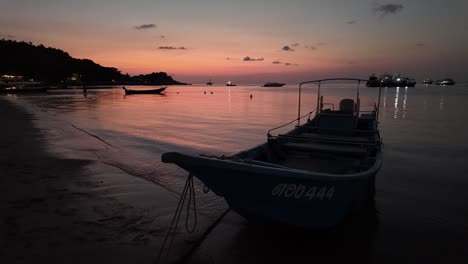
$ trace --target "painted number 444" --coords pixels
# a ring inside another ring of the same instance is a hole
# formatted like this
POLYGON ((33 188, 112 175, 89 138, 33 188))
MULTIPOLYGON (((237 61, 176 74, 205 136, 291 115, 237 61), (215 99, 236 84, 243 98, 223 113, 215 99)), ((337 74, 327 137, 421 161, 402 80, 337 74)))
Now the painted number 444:
POLYGON ((333 198, 335 191, 335 186, 306 186, 302 184, 277 184, 272 190, 272 195, 275 196, 289 198, 293 198, 297 199, 304 198, 310 200, 314 199, 325 200, 330 200, 333 198))

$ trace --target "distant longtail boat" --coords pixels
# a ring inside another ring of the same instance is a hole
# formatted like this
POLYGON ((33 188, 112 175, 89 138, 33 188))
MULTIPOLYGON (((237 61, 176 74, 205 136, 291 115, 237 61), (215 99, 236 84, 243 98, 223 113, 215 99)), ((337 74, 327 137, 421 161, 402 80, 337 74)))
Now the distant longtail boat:
POLYGON ((162 94, 165 90, 168 87, 162 87, 157 89, 145 90, 136 90, 126 89, 124 86, 123 89, 124 90, 126 95, 135 94, 162 94))

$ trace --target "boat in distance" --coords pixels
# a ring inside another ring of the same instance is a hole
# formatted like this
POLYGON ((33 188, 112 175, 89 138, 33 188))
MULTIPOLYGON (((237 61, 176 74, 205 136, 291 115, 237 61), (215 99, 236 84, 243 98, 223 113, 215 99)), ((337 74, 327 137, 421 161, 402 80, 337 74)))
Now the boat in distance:
POLYGON ((405 76, 403 76, 399 74, 383 74, 379 77, 378 77, 373 74, 369 78, 366 83, 367 88, 368 87, 413 87, 417 84, 415 80, 405 76))
POLYGON ((39 87, 23 88, 10 87, 6 88, 0 88, 0 93, 11 94, 16 94, 35 93, 43 93, 47 92, 48 88, 49 87, 39 87))
POLYGON ((427 85, 432 84, 433 84, 433 80, 431 78, 427 78, 423 80, 423 84, 427 85))
POLYGON ((230 81, 227 81, 229 82, 226 82, 226 86, 238 86, 230 81))
POLYGON ((450 85, 455 85, 455 81, 453 79, 447 78, 443 78, 445 79, 438 80, 434 83, 437 85, 443 85, 441 86, 450 85))
POLYGON ((264 84, 263 87, 281 87, 285 85, 284 83, 270 82, 268 82, 264 84))
POLYGON ((124 89, 126 95, 137 94, 160 94, 164 93, 164 92, 167 87, 162 87, 157 89, 143 90, 136 90, 128 89, 124 87, 123 86, 123 91, 124 89))
POLYGON ((42 93, 46 92, 49 88, 50 87, 39 82, 25 81, 27 82, 0 82, 0 93, 9 94, 14 94, 33 93, 42 93))
POLYGON ((249 220, 277 223, 311 229, 327 229, 338 225, 355 215, 365 215, 373 207, 375 188, 375 177, 383 164, 382 145, 378 124, 379 104, 374 104, 373 109, 366 111, 360 109, 359 85, 367 80, 347 78, 336 78, 304 82, 299 85, 298 117, 287 124, 268 130, 266 143, 227 157, 197 156, 174 152, 166 152, 160 157, 164 163, 174 163, 202 181, 214 193, 224 198, 232 209, 249 220), (326 103, 321 95, 321 84, 330 81, 357 81, 356 99, 344 98, 340 101, 339 108, 335 110, 333 104, 326 103), (317 105, 314 110, 304 115, 301 114, 301 92, 303 84, 318 84, 317 105), (297 122, 296 127, 286 134, 273 134, 274 131, 297 122), (333 109, 324 109, 324 105, 331 105, 333 109), (307 117, 307 121, 301 124, 301 120, 307 117))

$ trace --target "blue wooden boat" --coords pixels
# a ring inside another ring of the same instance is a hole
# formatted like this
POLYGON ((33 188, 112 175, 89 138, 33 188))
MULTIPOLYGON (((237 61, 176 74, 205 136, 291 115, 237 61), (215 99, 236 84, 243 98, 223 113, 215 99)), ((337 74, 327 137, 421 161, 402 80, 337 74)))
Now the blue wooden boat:
POLYGON ((299 101, 297 118, 287 124, 270 130, 267 134, 267 142, 253 148, 229 157, 220 157, 196 156, 173 152, 163 153, 162 158, 163 162, 176 164, 198 178, 211 190, 225 199, 232 209, 248 219, 260 220, 314 229, 322 229, 334 227, 357 213, 366 211, 373 205, 375 181, 375 177, 382 165, 381 140, 378 125, 379 103, 373 105, 373 109, 366 111, 360 110, 359 85, 367 80, 345 78, 336 78, 304 82, 299 85, 299 101), (340 103, 339 109, 324 109, 325 103, 321 91, 321 84, 330 81, 357 81, 357 91, 355 99, 344 98, 340 103), (318 85, 317 106, 315 110, 302 117, 301 112, 301 91, 304 84, 314 83, 318 85), (288 133, 273 135, 273 131, 297 122, 296 127, 288 133), (301 120, 307 117, 307 121, 301 125, 301 120))

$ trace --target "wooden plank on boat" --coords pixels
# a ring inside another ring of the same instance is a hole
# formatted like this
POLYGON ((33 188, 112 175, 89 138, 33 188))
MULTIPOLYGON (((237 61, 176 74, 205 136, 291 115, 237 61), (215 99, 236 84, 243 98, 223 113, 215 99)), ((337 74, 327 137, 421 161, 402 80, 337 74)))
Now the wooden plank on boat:
POLYGON ((289 149, 297 150, 302 151, 314 151, 321 152, 336 153, 340 153, 360 155, 364 155, 368 152, 366 148, 350 146, 330 145, 315 143, 302 143, 288 142, 290 143, 285 143, 283 146, 289 149))
POLYGON ((324 140, 329 141, 342 141, 346 142, 347 141, 351 142, 368 143, 370 139, 366 137, 348 136, 330 135, 326 134, 310 133, 303 133, 299 135, 301 136, 310 139, 324 140))

